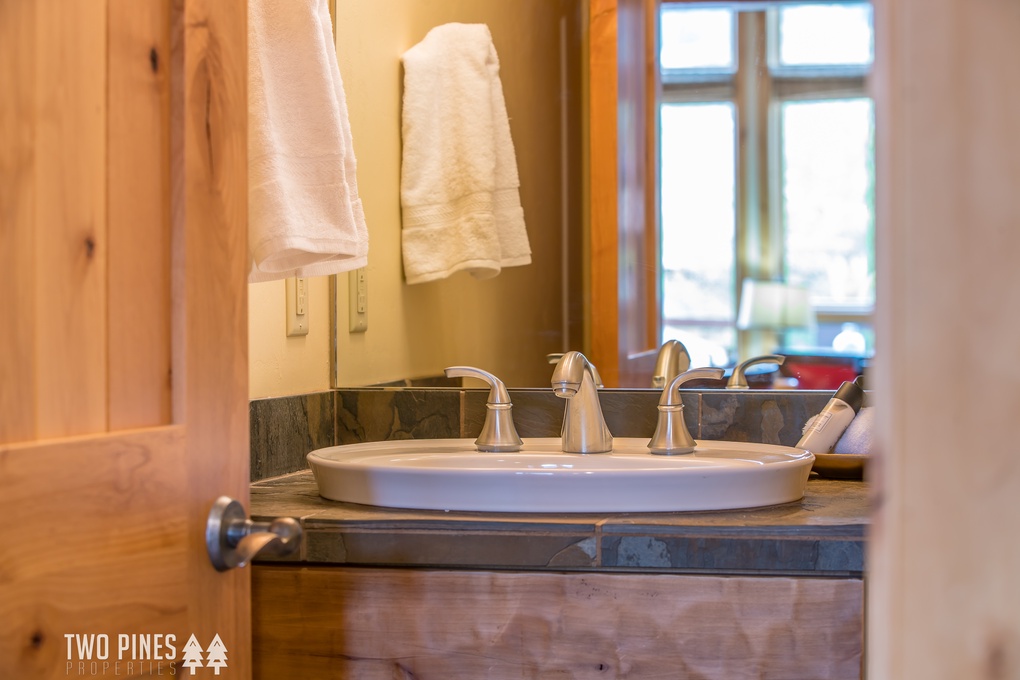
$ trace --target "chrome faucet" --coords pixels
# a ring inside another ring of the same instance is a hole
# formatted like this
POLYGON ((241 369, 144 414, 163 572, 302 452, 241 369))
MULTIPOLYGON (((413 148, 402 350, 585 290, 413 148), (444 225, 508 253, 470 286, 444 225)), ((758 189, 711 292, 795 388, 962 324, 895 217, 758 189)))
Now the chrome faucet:
POLYGON ((690 368, 691 359, 687 349, 680 341, 673 339, 666 341, 659 349, 651 383, 651 387, 661 389, 675 377, 690 368))
POLYGON ((684 407, 679 389, 682 384, 692 379, 722 379, 725 370, 718 368, 698 368, 689 370, 675 377, 663 391, 657 407, 659 412, 656 429, 647 446, 653 454, 670 455, 690 453, 695 450, 695 442, 690 434, 683 416, 684 407))
POLYGON ((597 388, 602 386, 597 370, 581 352, 571 351, 565 353, 558 361, 552 374, 551 383, 554 394, 567 400, 561 432, 563 452, 572 453, 600 453, 612 451, 613 438, 605 422, 598 395, 597 388))
POLYGON ((517 432, 512 419, 512 405, 504 383, 491 373, 480 369, 468 366, 456 366, 445 368, 446 377, 471 377, 483 380, 491 387, 486 404, 486 417, 481 432, 475 443, 477 450, 485 452, 515 452, 521 450, 523 443, 517 432))
POLYGON ((746 369, 751 366, 766 363, 775 363, 781 366, 785 360, 785 356, 781 355, 763 355, 748 359, 740 363, 734 368, 725 389, 748 389, 749 387, 746 378, 746 369))

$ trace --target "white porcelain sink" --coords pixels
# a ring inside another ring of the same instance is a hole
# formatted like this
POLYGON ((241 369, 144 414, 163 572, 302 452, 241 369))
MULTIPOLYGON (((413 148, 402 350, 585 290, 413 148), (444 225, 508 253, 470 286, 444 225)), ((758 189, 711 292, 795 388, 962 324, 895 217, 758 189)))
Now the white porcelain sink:
POLYGON ((471 439, 403 440, 336 446, 313 451, 307 457, 323 498, 384 507, 489 512, 650 512, 734 509, 791 502, 802 498, 814 457, 810 452, 783 446, 700 440, 693 454, 670 456, 651 455, 646 447, 648 439, 616 438, 612 453, 582 455, 561 452, 559 438, 524 439, 523 451, 507 454, 477 452, 471 439))

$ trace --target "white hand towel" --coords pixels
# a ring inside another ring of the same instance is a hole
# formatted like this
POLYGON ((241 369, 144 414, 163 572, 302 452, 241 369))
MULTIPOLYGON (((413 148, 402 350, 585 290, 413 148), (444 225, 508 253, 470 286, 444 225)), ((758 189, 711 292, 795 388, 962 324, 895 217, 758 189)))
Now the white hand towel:
POLYGON ((873 437, 874 407, 862 407, 835 445, 833 451, 837 454, 868 454, 872 453, 873 437))
POLYGON ((447 277, 464 269, 481 279, 497 275, 503 267, 530 264, 531 254, 520 198, 517 165, 499 73, 499 62, 487 25, 450 23, 433 28, 422 41, 403 54, 404 78, 402 127, 403 151, 401 182, 403 263, 407 284, 420 283, 447 277))
POLYGON ((356 164, 343 87, 336 56, 327 0, 249 0, 249 239, 252 261, 249 282, 265 281, 296 276, 326 275, 363 267, 367 264, 368 235, 356 180, 356 164))

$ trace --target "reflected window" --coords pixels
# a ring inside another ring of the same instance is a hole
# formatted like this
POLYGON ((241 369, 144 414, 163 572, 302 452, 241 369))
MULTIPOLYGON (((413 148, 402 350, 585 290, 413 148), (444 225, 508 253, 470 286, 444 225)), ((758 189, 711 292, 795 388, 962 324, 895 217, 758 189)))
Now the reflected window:
POLYGON ((785 275, 788 282, 808 287, 812 294, 812 301, 817 307, 870 309, 874 305, 873 218, 873 108, 870 99, 858 99, 783 102, 781 110, 782 168, 781 183, 784 233, 785 275))
POLYGON ((776 39, 779 66, 870 66, 873 60, 872 8, 868 3, 841 4, 818 4, 786 6, 778 9, 778 27, 776 39))
POLYGON ((661 12, 661 32, 662 36, 660 58, 661 69, 668 72, 673 70, 734 72, 736 67, 735 31, 734 12, 726 8, 692 9, 665 4, 661 12))
POLYGON ((677 338, 690 348, 693 364, 720 365, 736 360, 758 336, 736 330, 738 296, 744 279, 779 279, 808 288, 816 322, 809 328, 779 334, 775 344, 827 347, 852 323, 855 339, 865 337, 867 353, 872 349, 871 313, 874 303, 874 112, 864 84, 873 59, 872 9, 869 3, 801 3, 745 10, 666 2, 661 11, 660 195, 661 199, 660 267, 662 340, 677 338), (706 349, 704 355, 696 358, 693 345, 706 349))

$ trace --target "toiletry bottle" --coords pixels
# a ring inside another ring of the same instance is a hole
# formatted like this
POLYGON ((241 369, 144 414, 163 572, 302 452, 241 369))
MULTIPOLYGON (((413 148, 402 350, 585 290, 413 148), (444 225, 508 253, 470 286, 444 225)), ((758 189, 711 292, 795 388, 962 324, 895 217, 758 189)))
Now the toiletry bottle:
POLYGON ((829 453, 859 411, 863 401, 863 391, 857 383, 848 381, 843 383, 819 414, 815 418, 796 445, 796 448, 805 449, 814 453, 829 453))

